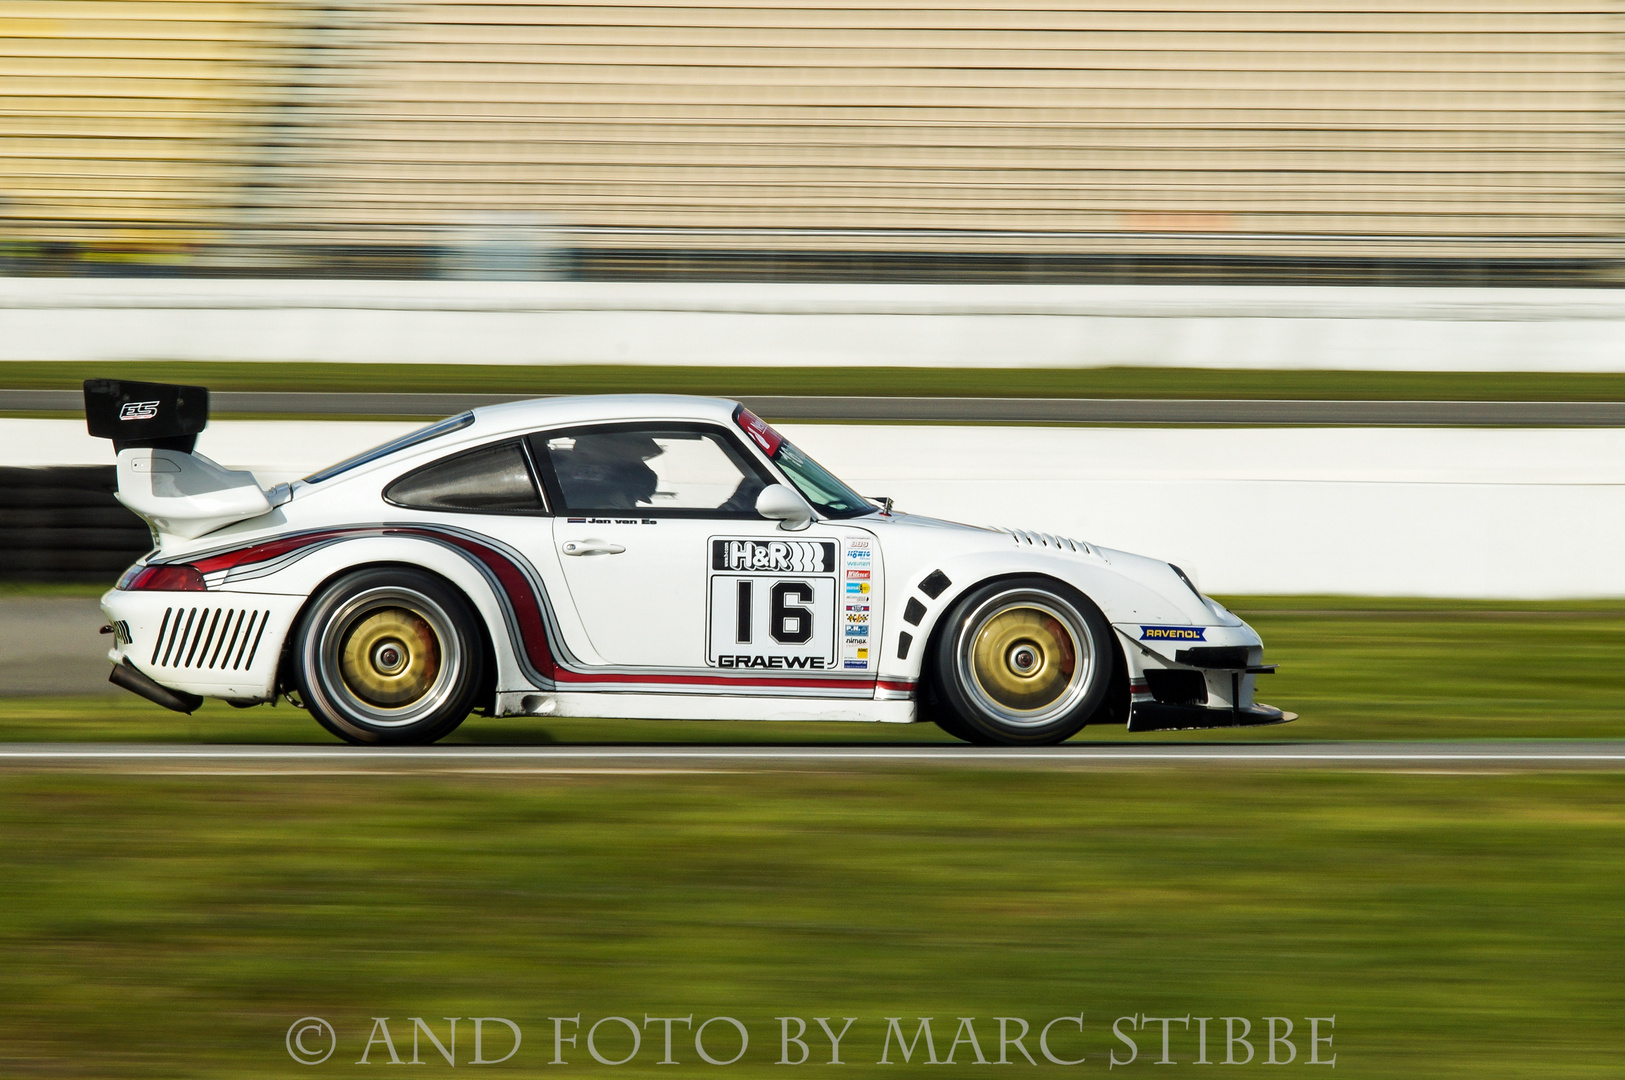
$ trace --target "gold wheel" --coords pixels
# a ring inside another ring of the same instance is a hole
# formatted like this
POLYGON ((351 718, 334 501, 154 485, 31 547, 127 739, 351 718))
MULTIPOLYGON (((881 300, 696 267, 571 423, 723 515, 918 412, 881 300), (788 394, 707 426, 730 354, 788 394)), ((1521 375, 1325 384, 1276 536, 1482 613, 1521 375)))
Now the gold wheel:
POLYGON ((478 616, 461 593, 439 578, 410 567, 382 566, 355 570, 328 585, 312 599, 295 632, 294 672, 300 694, 315 719, 334 735, 353 743, 396 745, 433 742, 457 727, 471 710, 485 684, 481 629, 478 616))
POLYGON ((1092 694, 1098 695, 1101 667, 1099 655, 1101 636, 1072 602, 1045 589, 1017 587, 988 595, 966 613, 952 645, 956 685, 966 698, 965 706, 985 724, 1028 736, 1071 718, 1092 694))
POLYGON ((972 673, 983 692, 1009 710, 1024 712, 1043 710, 1064 696, 1076 670, 1076 648, 1071 634, 1051 612, 1036 607, 1016 606, 999 611, 984 623, 972 647, 972 673))
POLYGON ((433 688, 441 667, 441 650, 438 638, 430 624, 418 614, 402 607, 388 607, 372 611, 355 623, 341 644, 339 666, 346 688, 363 701, 378 708, 406 708, 420 700, 433 688))

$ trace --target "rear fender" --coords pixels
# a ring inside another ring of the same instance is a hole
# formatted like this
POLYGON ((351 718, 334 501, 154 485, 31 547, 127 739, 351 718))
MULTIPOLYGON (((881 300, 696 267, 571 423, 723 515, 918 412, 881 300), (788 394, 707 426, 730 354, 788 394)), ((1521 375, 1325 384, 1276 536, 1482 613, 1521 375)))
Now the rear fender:
MULTIPOLYGON (((550 682, 521 658, 525 646, 509 600, 498 581, 472 556, 458 548, 430 540, 399 536, 367 536, 326 541, 316 546, 307 554, 262 576, 232 579, 217 591, 225 594, 233 591, 292 594, 304 597, 305 603, 332 580, 352 571, 382 564, 407 565, 436 573, 462 592, 483 621, 495 664, 495 690, 524 690, 550 686, 550 682)), ((538 581, 534 586, 545 608, 546 600, 538 581)))

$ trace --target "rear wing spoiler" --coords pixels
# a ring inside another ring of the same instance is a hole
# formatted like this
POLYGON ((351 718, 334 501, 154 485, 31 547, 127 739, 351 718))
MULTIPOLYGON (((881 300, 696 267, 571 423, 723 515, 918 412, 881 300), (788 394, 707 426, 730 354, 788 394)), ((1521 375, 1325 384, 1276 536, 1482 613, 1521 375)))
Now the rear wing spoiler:
POLYGON ((249 471, 228 470, 194 451, 198 435, 208 426, 209 392, 203 387, 93 378, 83 383, 87 429, 92 436, 111 440, 117 455, 117 499, 149 523, 160 549, 169 538, 191 539, 233 523, 264 515, 291 497, 287 484, 266 492, 249 471))
POLYGON ((116 453, 128 448, 158 448, 190 453, 195 446, 197 435, 206 428, 209 415, 209 392, 205 387, 102 379, 84 381, 84 400, 87 425, 90 436, 112 440, 116 453))

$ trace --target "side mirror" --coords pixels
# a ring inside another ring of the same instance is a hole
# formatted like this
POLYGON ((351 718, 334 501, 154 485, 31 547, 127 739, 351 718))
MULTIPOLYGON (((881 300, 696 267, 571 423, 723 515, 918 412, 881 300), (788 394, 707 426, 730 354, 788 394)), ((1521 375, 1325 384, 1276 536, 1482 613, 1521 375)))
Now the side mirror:
POLYGON ((773 484, 764 487, 757 497, 755 508, 758 514, 767 519, 781 521, 781 530, 798 531, 807 528, 813 520, 812 508, 800 494, 784 484, 773 484))

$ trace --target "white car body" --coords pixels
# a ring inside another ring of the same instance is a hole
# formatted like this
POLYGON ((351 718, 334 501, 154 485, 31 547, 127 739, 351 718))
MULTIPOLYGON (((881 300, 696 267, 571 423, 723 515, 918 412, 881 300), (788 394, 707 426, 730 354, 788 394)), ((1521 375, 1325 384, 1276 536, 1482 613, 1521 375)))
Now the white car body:
POLYGON ((558 430, 640 421, 700 425, 729 439, 767 476, 788 485, 782 471, 736 421, 736 402, 685 397, 640 395, 544 399, 475 409, 466 425, 351 466, 328 478, 234 498, 225 489, 250 483, 205 462, 197 491, 159 489, 164 469, 185 481, 191 455, 157 449, 126 449, 119 453, 121 498, 153 522, 160 545, 101 600, 116 635, 109 657, 171 690, 243 704, 268 701, 288 687, 282 665, 290 633, 309 597, 335 576, 359 567, 402 564, 429 570, 462 591, 483 621, 495 674, 487 709, 494 715, 913 722, 927 645, 942 616, 968 588, 1008 575, 1041 575, 1074 587, 1100 608, 1116 632, 1138 728, 1232 726, 1292 718, 1252 700, 1263 644, 1250 626, 1196 590, 1166 562, 1033 532, 973 527, 883 509, 837 520, 817 515, 808 527, 790 533, 776 519, 663 516, 659 510, 573 519, 568 513, 438 512, 400 506, 383 497, 386 486, 422 466, 476 446, 558 430), (793 580, 812 631, 807 641, 781 647, 749 630, 751 588, 793 580), (1185 722, 1147 721, 1154 704, 1146 673, 1167 670, 1202 671, 1207 702, 1185 722), (195 566, 207 587, 203 592, 127 587, 144 569, 195 566), (199 535, 196 520, 234 512, 254 515, 199 535), (1226 667, 1191 662, 1192 650, 1229 650, 1226 667))

